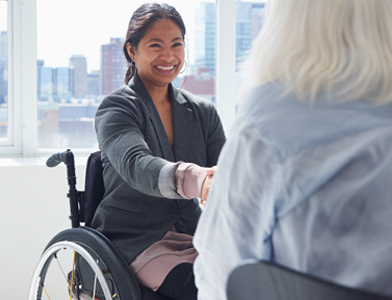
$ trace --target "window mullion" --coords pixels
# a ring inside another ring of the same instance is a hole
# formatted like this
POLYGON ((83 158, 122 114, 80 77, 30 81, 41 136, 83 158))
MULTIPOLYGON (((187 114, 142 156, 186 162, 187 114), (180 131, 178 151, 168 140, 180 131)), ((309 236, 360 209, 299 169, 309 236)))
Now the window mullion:
POLYGON ((8 0, 8 24, 7 28, 8 44, 8 123, 8 134, 10 142, 10 147, 2 147, 2 153, 17 155, 22 154, 22 93, 23 85, 21 81, 22 79, 22 62, 21 51, 22 47, 21 30, 21 0, 8 0))
POLYGON ((216 90, 217 108, 223 123, 226 133, 229 132, 235 118, 235 109, 236 63, 236 0, 217 0, 217 30, 216 53, 216 90))
POLYGON ((22 68, 22 79, 23 89, 22 96, 23 116, 22 114, 23 122, 22 132, 23 136, 23 156, 33 156, 35 151, 37 150, 37 73, 36 69, 37 67, 36 59, 37 55, 37 23, 36 0, 23 0, 21 3, 22 29, 22 59, 23 63, 22 68))

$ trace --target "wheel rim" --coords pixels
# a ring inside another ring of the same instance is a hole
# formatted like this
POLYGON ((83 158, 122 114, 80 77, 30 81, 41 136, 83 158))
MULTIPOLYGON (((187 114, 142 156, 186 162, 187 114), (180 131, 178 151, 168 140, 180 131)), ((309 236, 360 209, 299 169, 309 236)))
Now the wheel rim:
MULTIPOLYGON (((104 295, 105 299, 112 299, 114 295, 112 296, 103 273, 98 264, 92 256, 86 249, 79 245, 73 242, 66 241, 62 241, 56 243, 48 248, 42 255, 35 269, 30 287, 29 294, 29 300, 42 299, 42 292, 47 293, 44 282, 46 282, 47 271, 52 264, 52 260, 55 258, 57 261, 57 254, 62 250, 70 250, 75 252, 79 254, 88 264, 92 270, 95 274, 97 283, 98 281, 104 295)), ((69 288, 68 280, 64 286, 69 288)), ((46 299, 51 299, 49 294, 46 299)), ((70 299, 79 299, 73 297, 70 299)), ((72 280, 74 277, 72 275, 72 280)))

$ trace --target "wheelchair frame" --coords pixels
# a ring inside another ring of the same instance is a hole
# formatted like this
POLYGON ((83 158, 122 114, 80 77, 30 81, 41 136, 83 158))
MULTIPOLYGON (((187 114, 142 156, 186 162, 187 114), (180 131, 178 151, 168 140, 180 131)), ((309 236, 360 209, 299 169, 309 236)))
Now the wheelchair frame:
MULTIPOLYGON (((57 263, 66 283, 63 288, 68 294, 69 299, 82 300, 88 299, 99 300, 107 299, 122 300, 168 300, 170 299, 154 292, 138 284, 130 267, 121 254, 110 241, 104 235, 90 227, 86 219, 90 219, 97 206, 102 199, 97 199, 91 208, 93 212, 85 210, 86 202, 86 196, 85 191, 77 191, 76 186, 75 164, 73 152, 69 149, 63 152, 54 154, 46 161, 47 167, 54 167, 63 162, 67 169, 67 180, 69 187, 68 197, 70 202, 70 217, 72 228, 62 231, 55 235, 45 248, 37 265, 32 278, 28 296, 29 300, 45 299, 45 295, 50 300, 46 284, 50 282, 53 266, 57 263), (59 261, 60 256, 68 258, 73 255, 71 271, 66 275, 59 261), (79 226, 82 222, 86 222, 85 226, 79 226)), ((91 157, 97 152, 90 154, 86 172, 87 176, 91 157)))

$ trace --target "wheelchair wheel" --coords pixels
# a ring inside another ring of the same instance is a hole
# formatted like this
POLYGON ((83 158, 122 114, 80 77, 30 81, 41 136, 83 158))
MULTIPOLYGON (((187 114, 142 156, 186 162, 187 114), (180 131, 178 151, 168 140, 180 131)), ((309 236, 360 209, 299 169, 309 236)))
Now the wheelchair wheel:
POLYGON ((106 237, 91 228, 85 227, 78 228, 65 230, 56 235, 49 243, 43 253, 33 275, 29 293, 29 300, 46 299, 72 299, 76 300, 95 299, 107 300, 111 299, 118 300, 122 299, 137 300, 141 300, 140 289, 130 269, 123 258, 106 237))

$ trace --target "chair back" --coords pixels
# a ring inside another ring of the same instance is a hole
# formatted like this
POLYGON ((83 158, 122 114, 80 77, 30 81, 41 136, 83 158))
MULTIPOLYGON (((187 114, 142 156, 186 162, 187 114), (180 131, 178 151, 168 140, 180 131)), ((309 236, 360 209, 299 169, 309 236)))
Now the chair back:
POLYGON ((85 187, 85 208, 84 212, 85 220, 85 226, 90 226, 95 212, 98 206, 102 200, 104 196, 105 191, 103 179, 103 168, 101 158, 101 151, 96 151, 98 152, 91 153, 88 159, 86 168, 85 187))
POLYGON ((257 263, 246 264, 236 268, 230 275, 227 286, 227 296, 228 300, 332 300, 391 300, 392 297, 382 295, 378 295, 361 290, 349 288, 302 273, 295 271, 291 269, 268 262, 261 262, 257 263))

